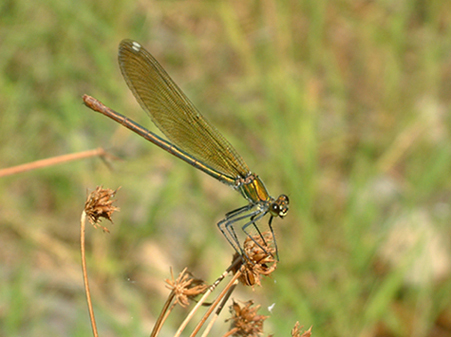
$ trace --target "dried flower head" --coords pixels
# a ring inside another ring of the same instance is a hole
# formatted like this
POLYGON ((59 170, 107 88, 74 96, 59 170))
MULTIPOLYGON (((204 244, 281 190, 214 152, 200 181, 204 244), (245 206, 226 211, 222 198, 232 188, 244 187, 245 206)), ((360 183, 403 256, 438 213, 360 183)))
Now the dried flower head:
POLYGON ((252 337, 260 335, 263 331, 263 322, 269 317, 262 315, 257 315, 257 312, 260 307, 260 304, 252 308, 250 307, 254 304, 253 301, 248 301, 242 306, 234 301, 230 307, 230 311, 232 315, 232 317, 226 321, 232 321, 230 332, 231 334, 233 330, 233 336, 241 336, 252 337))
MULTIPOLYGON (((270 244, 272 241, 272 236, 271 232, 264 232, 262 236, 258 235, 252 237, 247 237, 243 245, 243 250, 245 254, 243 257, 244 261, 242 265, 238 265, 233 271, 235 273, 240 267, 242 274, 238 280, 245 285, 252 286, 256 284, 261 286, 261 275, 268 276, 276 269, 277 263, 276 259, 274 257, 275 249, 270 244)), ((236 259, 237 255, 236 253, 233 259, 236 259)))
POLYGON ((180 304, 183 307, 187 307, 189 304, 189 300, 191 300, 198 295, 203 293, 209 288, 202 280, 194 278, 190 272, 187 272, 187 267, 181 272, 175 281, 171 267, 171 276, 172 280, 166 279, 167 286, 166 287, 174 292, 176 300, 176 303, 180 304))
POLYGON ((296 322, 294 327, 291 332, 291 336, 294 337, 309 337, 313 334, 311 332, 312 328, 311 326, 307 331, 306 331, 302 333, 301 328, 302 330, 303 326, 301 326, 299 322, 296 322))
POLYGON ((91 192, 88 197, 86 202, 84 210, 87 216, 90 223, 96 228, 99 226, 106 232, 110 232, 107 228, 99 225, 100 218, 105 218, 112 222, 113 222, 111 216, 114 211, 119 211, 118 207, 111 205, 115 201, 110 198, 114 197, 118 189, 114 190, 108 189, 103 189, 102 187, 98 186, 95 191, 91 192))

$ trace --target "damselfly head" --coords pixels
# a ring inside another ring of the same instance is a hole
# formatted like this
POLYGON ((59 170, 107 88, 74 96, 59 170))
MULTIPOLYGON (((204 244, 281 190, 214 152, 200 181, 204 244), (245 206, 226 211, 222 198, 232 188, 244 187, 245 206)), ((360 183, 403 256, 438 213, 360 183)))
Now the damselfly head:
POLYGON ((269 211, 271 215, 277 217, 277 216, 282 218, 287 214, 289 207, 288 208, 289 203, 289 199, 287 195, 282 194, 273 202, 270 205, 269 211))

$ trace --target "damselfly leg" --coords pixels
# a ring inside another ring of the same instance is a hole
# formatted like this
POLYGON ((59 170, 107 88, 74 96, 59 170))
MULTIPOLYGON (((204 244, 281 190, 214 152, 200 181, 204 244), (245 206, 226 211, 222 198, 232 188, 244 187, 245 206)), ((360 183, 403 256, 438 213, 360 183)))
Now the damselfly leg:
MULTIPOLYGON (((244 233, 263 251, 267 254, 270 255, 267 249, 257 242, 247 229, 251 225, 254 227, 262 241, 263 245, 268 246, 265 239, 256 223, 268 213, 268 210, 263 208, 259 208, 249 213, 241 215, 251 210, 257 205, 249 204, 226 214, 226 217, 217 224, 219 229, 226 238, 230 244, 235 250, 238 253, 245 256, 249 260, 250 260, 243 250, 242 246, 236 233, 234 225, 241 222, 246 221, 241 227, 244 233)), ((274 233, 271 226, 270 228, 274 243, 275 241, 274 233)), ((276 250, 276 254, 278 257, 278 253, 276 250)))

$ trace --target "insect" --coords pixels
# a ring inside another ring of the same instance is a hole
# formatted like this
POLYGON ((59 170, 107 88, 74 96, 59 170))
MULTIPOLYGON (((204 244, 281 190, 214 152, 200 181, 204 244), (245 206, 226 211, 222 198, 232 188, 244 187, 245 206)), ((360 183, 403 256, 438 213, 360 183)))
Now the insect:
POLYGON ((149 141, 200 170, 240 192, 243 197, 247 200, 249 204, 227 213, 223 219, 217 225, 232 247, 239 253, 243 253, 239 240, 234 228, 235 223, 242 223, 241 228, 251 238, 248 228, 253 225, 263 239, 255 223, 269 213, 269 219, 268 224, 272 234, 277 256, 277 247, 272 226, 273 217, 285 217, 288 211, 289 200, 287 196, 282 194, 277 198, 273 198, 268 192, 262 181, 256 174, 252 173, 242 158, 233 147, 216 128, 210 125, 152 55, 137 42, 130 40, 124 40, 120 43, 118 56, 120 68, 124 78, 138 102, 167 139, 162 138, 131 120, 105 106, 90 96, 85 96, 85 103, 93 109, 116 121, 149 141))

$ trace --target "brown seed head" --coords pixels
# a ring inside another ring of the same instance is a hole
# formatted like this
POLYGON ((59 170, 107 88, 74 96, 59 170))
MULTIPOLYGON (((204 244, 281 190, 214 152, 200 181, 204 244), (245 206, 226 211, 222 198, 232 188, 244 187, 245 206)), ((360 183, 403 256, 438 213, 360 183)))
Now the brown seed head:
POLYGON ((261 307, 258 305, 252 308, 250 307, 253 305, 253 301, 248 301, 242 306, 234 301, 230 307, 230 311, 233 317, 227 320, 232 322, 230 330, 235 330, 233 336, 238 336, 255 337, 259 335, 263 332, 263 325, 264 321, 268 316, 261 315, 257 315, 257 311, 261 307))
POLYGON ((191 300, 198 295, 203 293, 209 288, 202 280, 194 278, 190 272, 188 272, 186 267, 179 275, 175 281, 171 268, 171 280, 167 279, 164 281, 168 284, 166 287, 175 293, 176 303, 180 304, 183 307, 187 307, 189 304, 189 300, 191 300))
MULTIPOLYGON (((245 285, 252 286, 256 284, 261 286, 261 275, 268 276, 276 269, 277 263, 276 259, 274 257, 275 249, 270 245, 272 241, 272 236, 271 232, 264 232, 263 235, 264 240, 258 235, 251 237, 253 238, 247 237, 243 246, 243 250, 246 256, 242 256, 246 262, 238 266, 233 270, 234 274, 240 267, 242 274, 238 280, 245 285)), ((236 259, 238 255, 236 253, 233 259, 236 259)))
POLYGON ((90 223, 96 228, 99 226, 106 232, 110 232, 107 228, 99 225, 101 218, 105 218, 112 222, 113 222, 111 216, 114 211, 119 211, 118 207, 111 205, 117 200, 113 200, 110 198, 114 197, 118 189, 114 190, 108 189, 103 189, 102 187, 98 186, 95 191, 91 192, 88 197, 86 202, 84 210, 87 216, 90 223))
POLYGON ((299 322, 296 322, 296 323, 291 332, 291 336, 294 337, 309 337, 313 334, 311 332, 312 328, 311 326, 307 331, 306 331, 302 333, 301 328, 302 330, 303 326, 301 326, 299 322))

